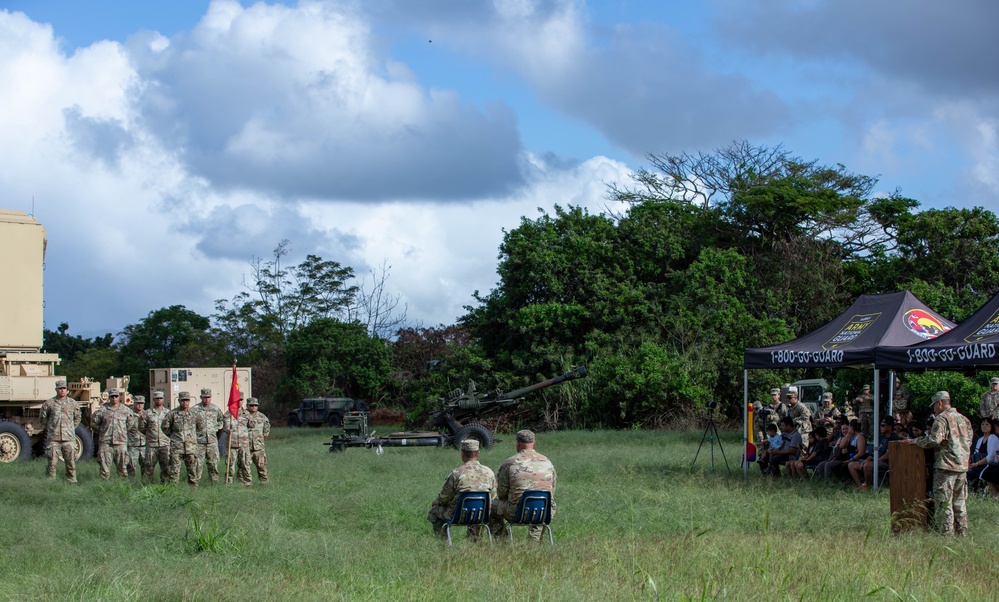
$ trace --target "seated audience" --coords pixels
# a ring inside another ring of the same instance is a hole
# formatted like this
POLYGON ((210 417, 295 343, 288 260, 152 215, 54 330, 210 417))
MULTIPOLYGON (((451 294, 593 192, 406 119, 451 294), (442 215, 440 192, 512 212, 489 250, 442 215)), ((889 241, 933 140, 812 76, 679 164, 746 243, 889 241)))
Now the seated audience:
POLYGON ((862 459, 866 454, 866 440, 862 433, 862 427, 859 420, 853 419, 848 426, 842 427, 846 430, 841 435, 839 442, 829 460, 820 463, 814 473, 822 478, 828 479, 833 476, 843 476, 849 462, 856 459, 862 459), (857 458, 858 453, 861 457, 857 458))
POLYGON ((802 446, 802 441, 800 433, 796 430, 794 419, 789 416, 785 416, 780 420, 779 425, 782 432, 781 436, 782 440, 780 447, 770 450, 766 468, 762 467, 765 474, 771 474, 776 476, 780 474, 779 467, 792 460, 796 460, 800 453, 802 446))
POLYGON ((999 473, 999 466, 995 466, 997 462, 997 452, 999 452, 999 430, 996 419, 992 417, 987 417, 982 419, 980 427, 981 434, 971 447, 971 456, 967 475, 969 486, 984 482, 988 484, 994 496, 997 492, 996 483, 988 481, 985 476, 991 476, 995 482, 997 475, 986 475, 986 472, 999 473))
POLYGON ((772 474, 766 469, 769 467, 770 453, 772 450, 778 448, 782 443, 782 438, 778 433, 778 429, 776 424, 768 424, 766 427, 766 439, 762 441, 758 450, 758 457, 757 462, 764 474, 772 474))
MULTIPOLYGON (((889 469, 889 443, 900 439, 894 431, 895 420, 887 415, 880 423, 879 443, 878 448, 878 470, 880 475, 889 469)), ((874 457, 870 454, 858 461, 856 459, 848 464, 848 470, 856 486, 866 490, 873 482, 874 457)))
POLYGON ((827 459, 829 454, 829 449, 828 432, 824 426, 817 426, 808 436, 808 444, 800 459, 791 461, 787 463, 787 468, 790 476, 796 476, 801 479, 807 478, 807 469, 813 469, 821 462, 827 459))

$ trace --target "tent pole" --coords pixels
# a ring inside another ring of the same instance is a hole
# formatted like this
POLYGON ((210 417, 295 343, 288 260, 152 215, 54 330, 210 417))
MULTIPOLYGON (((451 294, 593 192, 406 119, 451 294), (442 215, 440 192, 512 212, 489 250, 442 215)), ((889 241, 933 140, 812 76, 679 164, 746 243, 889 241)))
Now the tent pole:
POLYGON ((888 395, 889 403, 889 411, 887 415, 894 416, 894 407, 895 385, 895 373, 894 369, 889 371, 889 391, 888 395))
POLYGON ((744 387, 743 410, 744 417, 743 432, 743 464, 744 480, 748 478, 748 466, 749 462, 747 454, 749 433, 748 426, 748 369, 744 369, 744 387))
POLYGON ((879 460, 880 430, 880 407, 879 384, 879 369, 875 366, 874 373, 874 383, 873 387, 874 393, 874 409, 873 422, 872 426, 874 443, 873 452, 873 491, 877 493, 879 484, 879 473, 878 464, 879 460))

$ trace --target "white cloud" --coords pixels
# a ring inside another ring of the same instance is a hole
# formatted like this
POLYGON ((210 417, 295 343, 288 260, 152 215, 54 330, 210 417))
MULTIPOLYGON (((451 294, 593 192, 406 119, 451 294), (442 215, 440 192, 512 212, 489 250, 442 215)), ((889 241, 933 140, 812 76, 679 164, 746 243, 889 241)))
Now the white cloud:
POLYGON ((66 320, 75 334, 93 335, 117 330, 158 308, 179 303, 207 315, 214 299, 235 295, 251 255, 266 258, 282 239, 291 239, 294 262, 311 252, 354 268, 360 277, 386 260, 393 268, 388 287, 403 295, 411 319, 430 324, 453 322, 475 291, 494 287, 497 248, 504 228, 516 227, 522 215, 537 216, 535 208, 570 203, 598 209, 604 203, 604 181, 621 181, 629 171, 625 165, 599 157, 571 167, 522 152, 509 108, 499 107, 488 115, 464 104, 451 90, 422 90, 403 64, 389 61, 384 75, 372 57, 364 24, 358 17, 309 3, 298 9, 216 2, 194 32, 172 39, 146 31, 121 44, 104 41, 66 56, 51 29, 18 14, 0 12, 0 78, 13 83, 0 102, 0 206, 27 210, 36 199, 36 214, 48 231, 46 314, 49 328, 66 320), (377 190, 340 200, 316 194, 297 194, 289 183, 305 169, 329 161, 324 177, 355 168, 350 186, 377 190), (504 175, 485 187, 474 181, 484 171, 500 175, 509 161, 516 167, 515 187, 504 175), (441 150, 418 148, 401 139, 416 131, 441 146, 441 150), (355 147, 323 146, 336 131, 352 133, 355 147), (292 174, 278 174, 276 160, 299 157, 292 174), (413 200, 407 188, 413 181, 423 199, 413 200), (325 79, 319 65, 340 70, 325 79), (451 159, 438 166, 442 152, 451 159))

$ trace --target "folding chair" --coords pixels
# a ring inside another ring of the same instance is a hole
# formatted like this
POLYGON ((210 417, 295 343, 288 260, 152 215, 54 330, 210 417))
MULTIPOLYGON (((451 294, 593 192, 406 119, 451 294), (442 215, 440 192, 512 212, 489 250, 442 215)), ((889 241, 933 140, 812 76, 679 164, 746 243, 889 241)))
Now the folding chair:
POLYGON ((478 492, 466 491, 460 493, 456 502, 455 509, 452 515, 445 523, 444 528, 449 546, 453 544, 450 529, 452 525, 482 526, 492 543, 493 539, 489 527, 490 503, 490 492, 478 492))
POLYGON ((552 497, 550 491, 528 490, 523 493, 518 503, 514 519, 508 519, 508 529, 512 546, 513 542, 513 526, 541 526, 548 533, 551 546, 555 545, 550 524, 552 513, 552 497))

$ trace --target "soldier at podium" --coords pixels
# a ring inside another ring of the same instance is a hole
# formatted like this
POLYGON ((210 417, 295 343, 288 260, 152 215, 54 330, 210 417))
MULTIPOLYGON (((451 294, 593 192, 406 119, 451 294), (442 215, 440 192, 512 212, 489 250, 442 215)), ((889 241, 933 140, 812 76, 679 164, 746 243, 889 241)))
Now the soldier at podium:
POLYGON ((968 527, 966 505, 968 491, 967 474, 973 431, 970 421, 951 406, 951 399, 948 391, 939 391, 932 396, 932 409, 936 417, 930 432, 917 438, 906 440, 907 443, 934 450, 933 495, 935 509, 934 524, 943 535, 966 535, 968 527))

